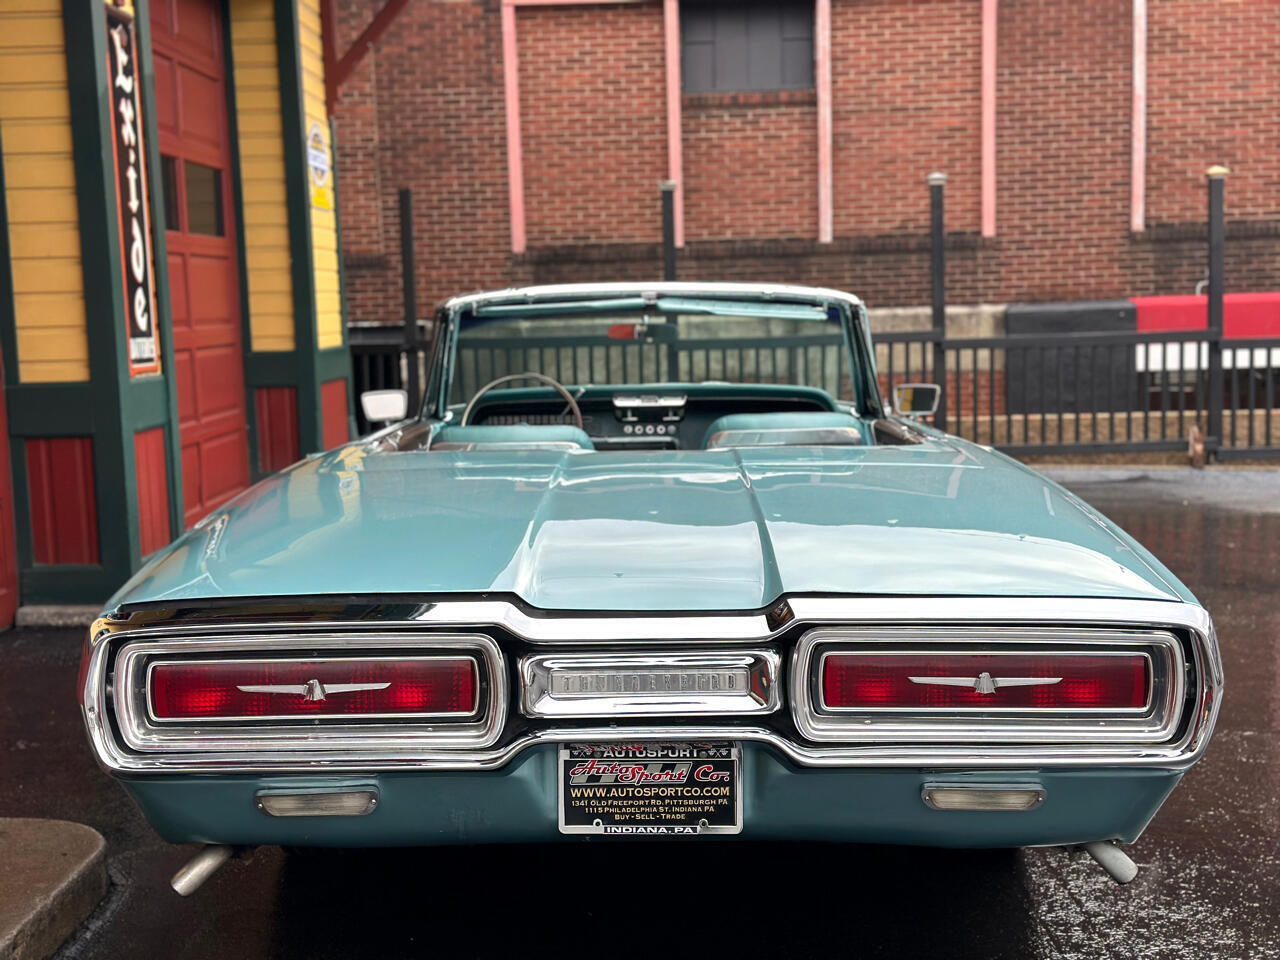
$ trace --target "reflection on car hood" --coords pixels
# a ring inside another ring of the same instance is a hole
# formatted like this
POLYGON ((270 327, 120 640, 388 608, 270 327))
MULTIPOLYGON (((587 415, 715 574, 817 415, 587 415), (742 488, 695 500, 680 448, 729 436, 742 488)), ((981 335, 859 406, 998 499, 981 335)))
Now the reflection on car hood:
POLYGON ((564 453, 554 451, 374 452, 355 444, 306 461, 265 481, 205 520, 140 571, 114 598, 113 604, 198 598, 338 594, 507 593, 545 609, 636 610, 737 610, 762 608, 783 594, 1058 596, 1190 599, 1184 588, 1153 558, 1073 496, 1013 462, 965 442, 936 440, 910 446, 767 449, 712 452, 564 453))

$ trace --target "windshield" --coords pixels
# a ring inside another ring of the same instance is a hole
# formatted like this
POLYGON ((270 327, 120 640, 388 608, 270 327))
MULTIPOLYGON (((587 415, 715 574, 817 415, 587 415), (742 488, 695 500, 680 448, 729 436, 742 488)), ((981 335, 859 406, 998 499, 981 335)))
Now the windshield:
MULTIPOLYGON (((450 403, 465 403, 483 385, 501 376, 524 372, 540 373, 572 386, 715 382, 816 386, 838 399, 853 400, 850 354, 841 325, 828 319, 826 307, 766 303, 741 305, 742 314, 734 314, 732 304, 719 303, 709 309, 704 301, 664 297, 658 305, 631 309, 592 310, 588 304, 574 305, 581 313, 542 313, 543 304, 486 307, 464 318, 460 326, 450 403)), ((544 305, 564 312, 566 305, 544 305)))

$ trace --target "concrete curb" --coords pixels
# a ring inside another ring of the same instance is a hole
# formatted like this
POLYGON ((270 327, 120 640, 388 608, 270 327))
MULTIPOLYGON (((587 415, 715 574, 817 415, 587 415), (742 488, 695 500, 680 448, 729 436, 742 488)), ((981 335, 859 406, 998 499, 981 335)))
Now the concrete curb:
POLYGON ((105 841, 95 830, 80 824, 53 820, 0 818, 0 861, 5 865, 0 874, 0 960, 43 960, 59 948, 68 937, 83 924, 106 893, 108 884, 105 862, 105 841))
POLYGON ((20 627, 89 627, 101 611, 98 605, 68 605, 26 605, 19 608, 16 613, 15 626, 20 627))

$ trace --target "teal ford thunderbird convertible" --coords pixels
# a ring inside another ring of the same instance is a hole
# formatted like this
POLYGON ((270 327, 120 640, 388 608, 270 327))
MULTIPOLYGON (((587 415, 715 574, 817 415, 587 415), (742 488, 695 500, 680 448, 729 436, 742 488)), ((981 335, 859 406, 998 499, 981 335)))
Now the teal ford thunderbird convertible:
POLYGON ((352 847, 500 842, 624 842, 637 837, 798 840, 978 847, 1081 844, 1120 881, 1135 869, 1118 844, 1133 842, 1207 745, 1222 698, 1221 664, 1210 616, 1160 561, 1075 496, 1004 456, 926 425, 938 398, 934 385, 900 385, 891 404, 882 396, 864 306, 838 290, 766 285, 668 283, 534 287, 453 298, 437 311, 425 399, 411 412, 401 392, 366 393, 363 409, 383 429, 267 478, 162 551, 115 595, 87 638, 80 693, 92 747, 166 840, 208 844, 174 880, 189 893, 238 846, 352 847))

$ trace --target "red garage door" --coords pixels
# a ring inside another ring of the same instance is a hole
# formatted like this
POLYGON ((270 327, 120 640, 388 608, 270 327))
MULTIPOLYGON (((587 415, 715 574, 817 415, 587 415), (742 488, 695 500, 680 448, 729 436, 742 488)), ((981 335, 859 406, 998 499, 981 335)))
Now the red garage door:
POLYGON ((239 293, 230 173, 232 163, 227 112, 223 20, 218 0, 152 0, 151 13, 160 148, 162 160, 181 443, 185 518, 188 525, 249 485, 249 472, 239 293))

